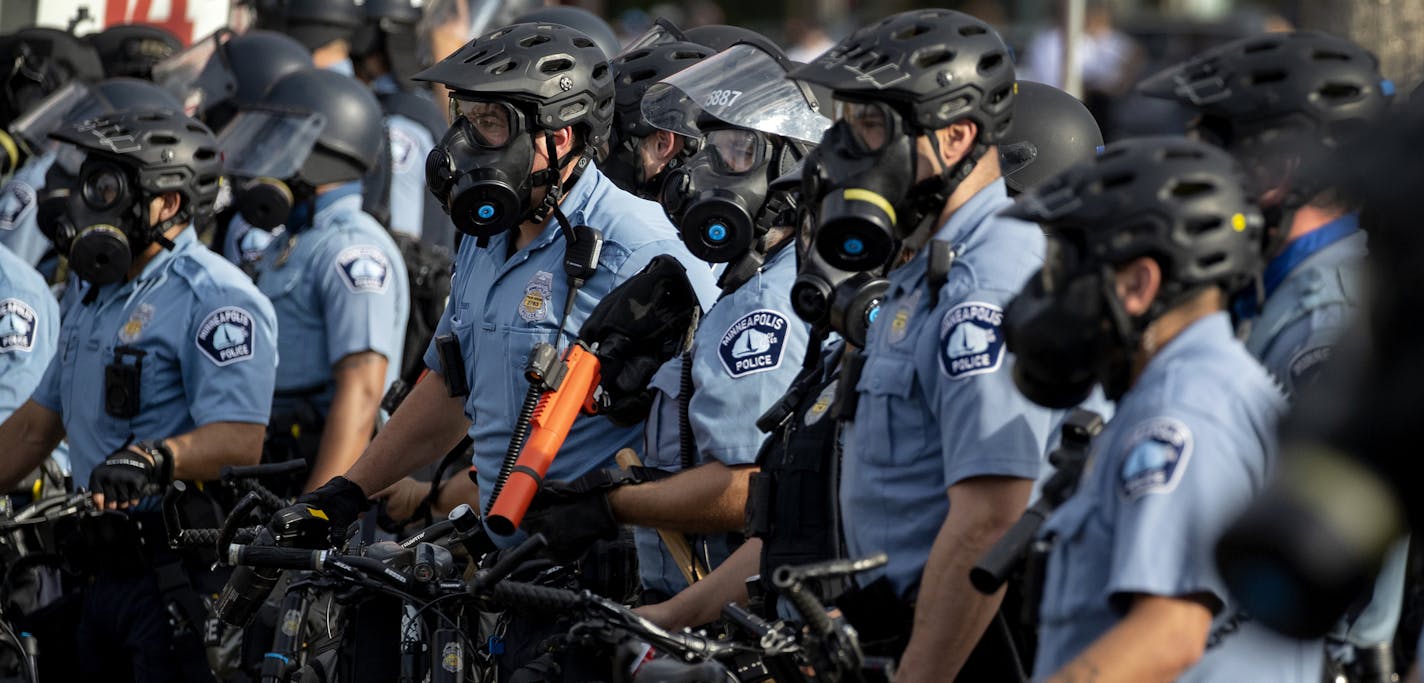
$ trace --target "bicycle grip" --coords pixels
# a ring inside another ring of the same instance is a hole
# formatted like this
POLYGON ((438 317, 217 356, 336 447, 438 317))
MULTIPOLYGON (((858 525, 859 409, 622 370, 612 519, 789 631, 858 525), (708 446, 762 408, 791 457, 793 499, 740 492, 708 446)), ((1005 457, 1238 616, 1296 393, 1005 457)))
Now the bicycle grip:
POLYGON ((541 533, 532 536, 514 548, 502 553, 494 565, 488 569, 479 571, 474 578, 473 590, 478 592, 500 582, 508 576, 522 564, 547 545, 547 538, 541 533))
POLYGON ((317 551, 305 549, 270 546, 232 544, 228 548, 228 559, 230 565, 292 570, 320 570, 327 551, 317 551))
POLYGON ((1046 514, 1038 504, 1026 510, 1019 520, 999 539, 970 571, 970 581, 977 590, 986 595, 990 595, 999 590, 1016 569, 1025 562, 1029 548, 1046 518, 1046 514))
POLYGON ((551 611, 573 610, 582 608, 588 602, 581 594, 566 590, 519 582, 502 581, 494 585, 493 592, 496 599, 513 607, 526 607, 538 610, 551 611))
POLYGON ((286 475, 293 475, 303 472, 307 469, 307 463, 301 459, 295 459, 282 462, 247 466, 225 466, 221 469, 220 478, 225 481, 271 477, 286 475))

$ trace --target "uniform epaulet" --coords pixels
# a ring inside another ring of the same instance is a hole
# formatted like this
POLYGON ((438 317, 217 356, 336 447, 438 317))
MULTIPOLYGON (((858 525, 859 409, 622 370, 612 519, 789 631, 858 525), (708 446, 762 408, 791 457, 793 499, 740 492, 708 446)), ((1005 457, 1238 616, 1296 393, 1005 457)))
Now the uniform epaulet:
POLYGON ((204 266, 194 254, 180 254, 173 259, 172 272, 186 282, 195 292, 199 292, 213 281, 211 277, 204 266))

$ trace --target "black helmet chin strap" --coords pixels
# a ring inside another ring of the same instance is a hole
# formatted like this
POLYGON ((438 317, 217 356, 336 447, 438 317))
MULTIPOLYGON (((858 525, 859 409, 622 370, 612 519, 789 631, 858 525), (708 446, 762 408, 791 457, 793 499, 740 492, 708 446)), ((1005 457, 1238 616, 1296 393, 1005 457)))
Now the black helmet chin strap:
MULTIPOLYGON (((557 221, 566 238, 572 242, 575 238, 573 226, 560 207, 563 191, 562 171, 571 162, 572 157, 560 158, 552 131, 544 130, 544 141, 549 162, 548 167, 531 175, 532 183, 536 186, 543 185, 548 188, 543 199, 539 205, 531 210, 528 220, 541 224, 552 214, 557 221)), ((569 179, 569 185, 576 184, 586 168, 592 153, 592 147, 586 145, 569 179)))
MULTIPOLYGON (((907 198, 910 205, 909 222, 915 226, 902 243, 907 251, 917 251, 929 242, 940 226, 934 224, 950 197, 975 169, 979 160, 987 153, 989 145, 976 139, 970 151, 954 165, 941 171, 936 176, 915 184, 910 190, 907 198)), ((931 132, 927 135, 936 159, 942 158, 940 143, 937 136, 931 132)))

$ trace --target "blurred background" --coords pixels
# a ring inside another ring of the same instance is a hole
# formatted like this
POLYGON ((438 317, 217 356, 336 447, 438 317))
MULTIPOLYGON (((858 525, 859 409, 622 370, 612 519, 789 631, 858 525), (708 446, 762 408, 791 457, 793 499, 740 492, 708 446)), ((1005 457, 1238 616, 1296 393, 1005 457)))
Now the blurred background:
MULTIPOLYGON (((606 17, 625 40, 641 33, 658 17, 666 17, 684 29, 705 24, 727 23, 750 27, 782 42, 796 60, 808 60, 860 25, 898 11, 923 6, 947 6, 972 13, 998 26, 1019 57, 1021 77, 1056 84, 1080 95, 1098 117, 1108 138, 1181 129, 1169 104, 1143 101, 1128 92, 1141 76, 1220 42, 1263 31, 1312 27, 1346 35, 1380 55, 1385 73, 1407 91, 1424 76, 1424 50, 1410 49, 1424 28, 1424 0, 938 0, 681 0, 580 0, 571 2, 606 17), (1069 36, 1077 35, 1075 69, 1066 69, 1062 25, 1074 26, 1069 36)), ((171 31, 187 45, 226 25, 241 30, 255 3, 281 0, 3 0, 0 4, 0 33, 34 25, 67 29, 81 36, 118 23, 150 23, 171 31)), ((478 24, 541 3, 533 0, 428 0, 427 12, 460 17, 465 24, 478 24)))

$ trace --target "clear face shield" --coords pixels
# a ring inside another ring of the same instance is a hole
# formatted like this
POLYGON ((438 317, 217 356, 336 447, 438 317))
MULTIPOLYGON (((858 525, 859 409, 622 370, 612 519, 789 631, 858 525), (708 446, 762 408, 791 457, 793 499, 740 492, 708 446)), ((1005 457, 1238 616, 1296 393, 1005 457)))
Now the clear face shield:
POLYGON ((633 52, 669 43, 686 41, 686 37, 677 27, 665 18, 660 17, 655 20, 654 24, 641 34, 627 43, 614 59, 633 52))
POLYGON ((319 114, 254 108, 242 110, 223 131, 217 140, 224 156, 224 171, 229 176, 243 178, 263 178, 286 179, 296 176, 309 156, 324 126, 324 117, 319 114))
POLYGON ((95 95, 90 87, 79 81, 71 81, 42 100, 11 123, 10 130, 15 139, 24 144, 30 154, 37 155, 49 148, 48 135, 67 122, 84 120, 99 116, 109 110, 104 101, 95 95))
POLYGON ((185 114, 193 116, 208 109, 213 104, 230 98, 237 90, 236 80, 220 46, 236 35, 231 30, 221 29, 208 37, 165 59, 154 66, 152 76, 154 82, 170 92, 183 103, 185 114))
POLYGON ((815 108, 809 90, 787 78, 785 67, 763 51, 751 45, 736 45, 652 85, 643 99, 642 110, 647 121, 656 128, 693 138, 702 138, 702 124, 705 120, 775 135, 816 145, 832 122, 815 108))

